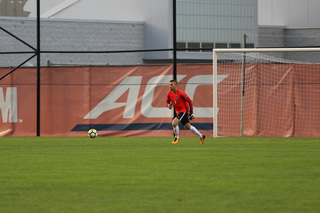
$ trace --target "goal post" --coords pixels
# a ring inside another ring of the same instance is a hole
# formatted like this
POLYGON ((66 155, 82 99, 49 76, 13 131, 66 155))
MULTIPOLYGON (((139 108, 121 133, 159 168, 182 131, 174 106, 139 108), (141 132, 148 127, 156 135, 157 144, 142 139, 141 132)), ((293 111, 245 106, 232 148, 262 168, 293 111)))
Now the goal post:
POLYGON ((285 137, 298 136, 307 137, 311 136, 320 137, 320 48, 244 48, 242 49, 213 49, 213 137, 226 136, 268 136, 285 137))

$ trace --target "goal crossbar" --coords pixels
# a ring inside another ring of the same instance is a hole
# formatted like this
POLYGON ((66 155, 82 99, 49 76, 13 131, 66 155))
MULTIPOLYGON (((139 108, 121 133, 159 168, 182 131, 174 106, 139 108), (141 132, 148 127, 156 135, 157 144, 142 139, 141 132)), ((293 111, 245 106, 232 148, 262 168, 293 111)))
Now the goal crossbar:
POLYGON ((229 48, 225 49, 213 49, 213 53, 225 53, 244 53, 249 52, 247 53, 260 52, 299 52, 320 52, 320 48, 241 48, 229 48))

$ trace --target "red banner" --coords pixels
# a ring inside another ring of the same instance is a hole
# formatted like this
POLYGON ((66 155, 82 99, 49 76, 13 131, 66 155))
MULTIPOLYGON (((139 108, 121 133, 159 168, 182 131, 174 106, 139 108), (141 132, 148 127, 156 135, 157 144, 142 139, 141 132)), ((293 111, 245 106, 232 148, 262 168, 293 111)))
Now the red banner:
MULTIPOLYGON (((165 107, 166 95, 169 89, 168 84, 172 77, 172 66, 167 65, 151 66, 93 67, 41 68, 40 105, 40 136, 86 136, 89 129, 94 128, 98 130, 100 136, 173 136, 171 122, 174 113, 165 107)), ((312 104, 311 101, 320 97, 319 75, 312 81, 316 81, 316 91, 313 84, 302 84, 296 82, 310 81, 304 71, 293 65, 255 65, 246 66, 246 78, 250 79, 250 84, 246 85, 246 94, 245 98, 244 135, 253 136, 320 136, 320 113, 319 105, 312 104), (269 66, 277 70, 281 66, 286 68, 269 78, 262 73, 259 66, 269 66), (311 120, 304 115, 311 111, 316 113, 311 120)), ((20 68, 0 81, 0 136, 35 136, 37 131, 37 101, 36 68, 20 68)), ((212 75, 212 65, 178 65, 178 88, 185 91, 194 102, 194 112, 196 119, 191 123, 198 128, 201 133, 211 136, 213 132, 212 115, 213 98, 212 75)), ((240 109, 238 104, 241 98, 240 91, 241 74, 230 72, 233 68, 228 65, 219 65, 218 110, 218 134, 226 136, 231 135, 238 135, 240 120, 240 109), (237 104, 229 103, 230 96, 237 104)), ((190 131, 182 131, 180 136, 195 136, 190 131)), ((1 77, 10 70, 2 68, 0 72, 1 77)), ((316 65, 318 70, 320 66, 316 65)))

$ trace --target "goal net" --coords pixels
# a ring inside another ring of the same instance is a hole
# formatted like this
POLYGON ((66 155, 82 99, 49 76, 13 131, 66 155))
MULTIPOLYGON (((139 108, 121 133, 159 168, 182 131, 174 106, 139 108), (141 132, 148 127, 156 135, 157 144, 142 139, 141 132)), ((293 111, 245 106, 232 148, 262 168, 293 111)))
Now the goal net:
POLYGON ((320 48, 280 48, 275 49, 213 49, 213 87, 213 136, 264 136, 287 137, 320 137, 320 48))

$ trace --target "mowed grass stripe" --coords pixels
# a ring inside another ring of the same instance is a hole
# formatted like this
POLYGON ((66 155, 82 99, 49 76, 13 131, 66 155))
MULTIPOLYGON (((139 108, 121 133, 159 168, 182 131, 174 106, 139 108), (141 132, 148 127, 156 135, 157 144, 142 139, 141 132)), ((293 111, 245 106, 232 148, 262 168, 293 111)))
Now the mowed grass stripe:
POLYGON ((198 138, 182 138, 176 146, 171 144, 172 138, 164 137, 156 138, 114 138, 100 137, 93 139, 85 138, 4 137, 0 139, 0 212, 320 212, 319 200, 320 196, 320 145, 319 138, 267 138, 241 137, 207 138, 205 144, 200 145, 198 138))

